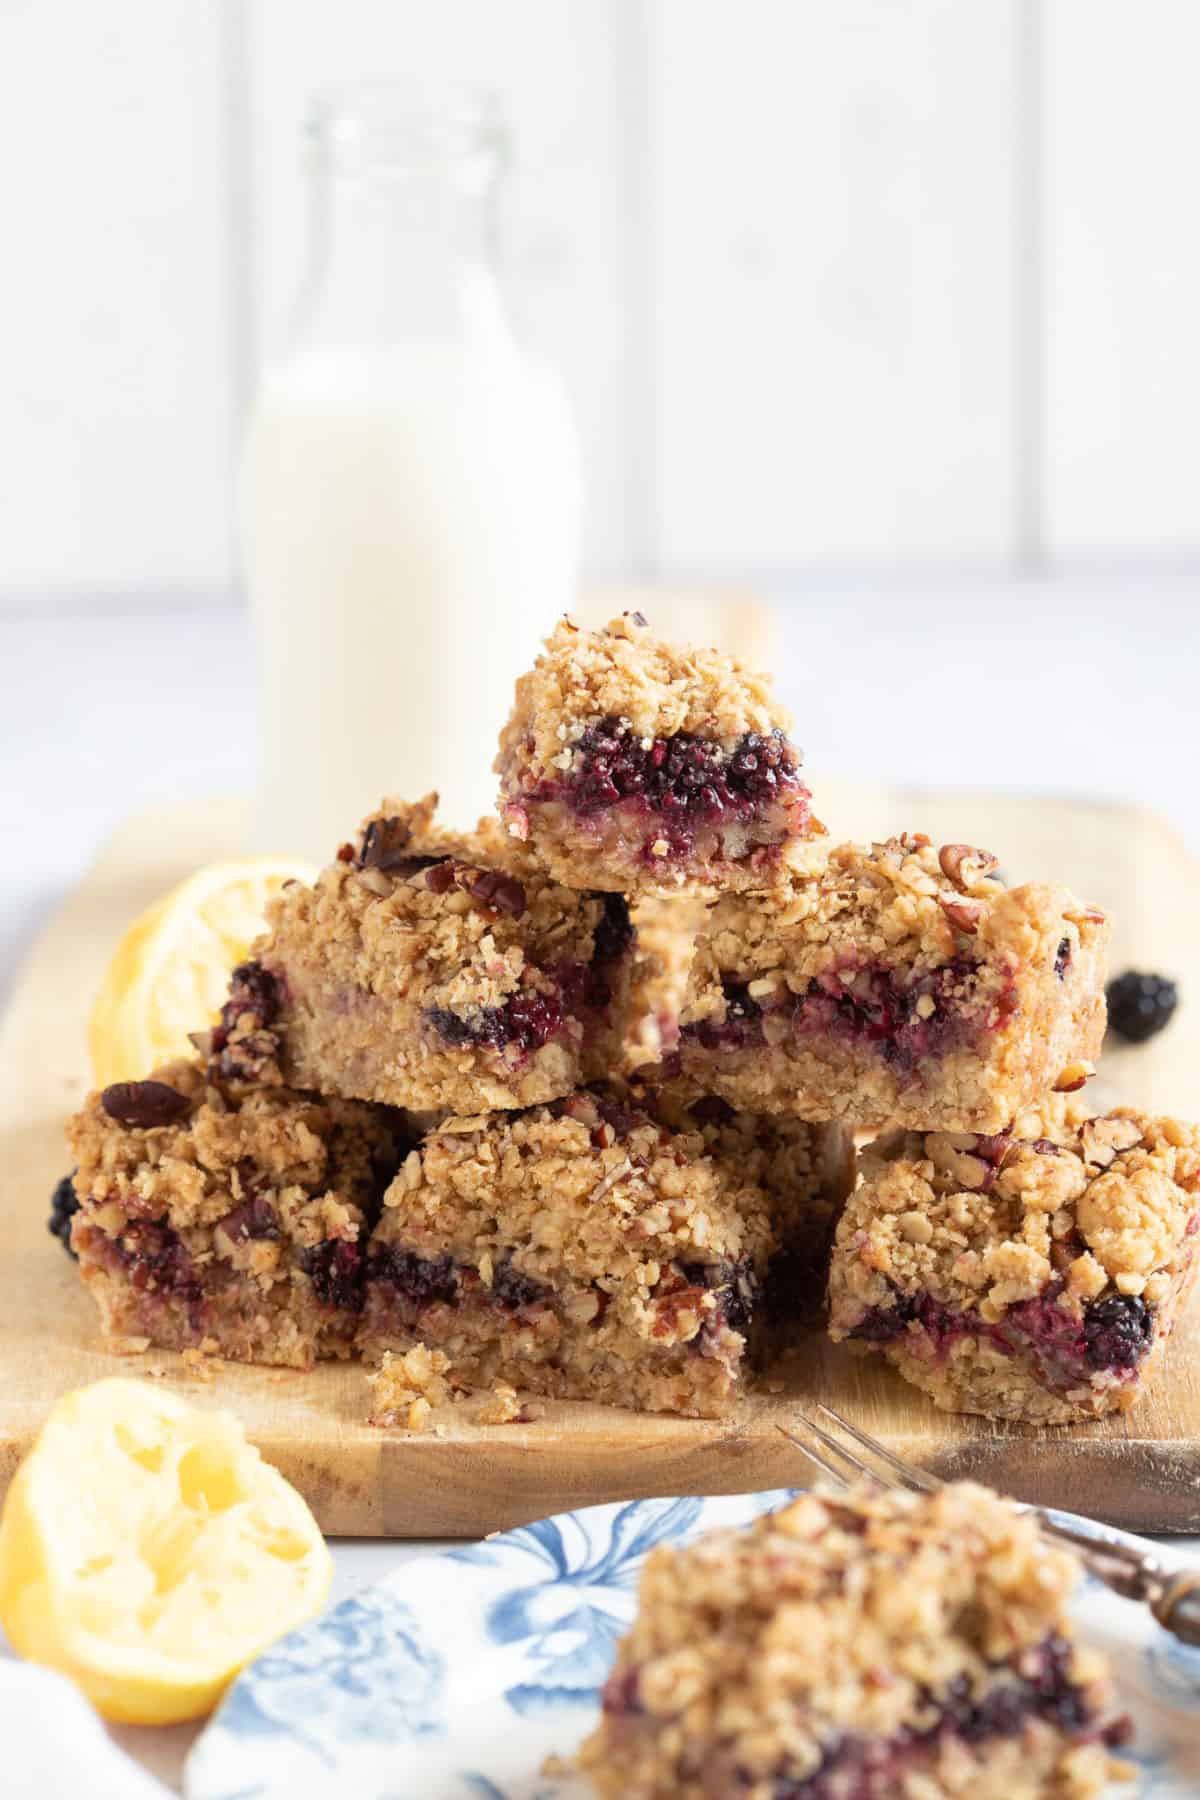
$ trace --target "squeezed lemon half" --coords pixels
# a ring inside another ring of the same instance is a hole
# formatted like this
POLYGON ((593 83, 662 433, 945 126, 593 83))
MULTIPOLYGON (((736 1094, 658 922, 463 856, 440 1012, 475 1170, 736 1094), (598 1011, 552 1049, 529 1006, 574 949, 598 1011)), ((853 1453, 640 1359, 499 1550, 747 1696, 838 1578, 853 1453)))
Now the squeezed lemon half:
POLYGON ((270 857, 210 865, 196 872, 133 922, 117 946, 94 1003, 89 1028, 89 1046, 97 1085, 144 1077, 150 1070, 189 1052, 189 1035, 210 1023, 226 997, 230 970, 243 959, 262 930, 267 902, 290 880, 311 881, 317 872, 309 865, 270 857))
POLYGON ((56 1404, 10 1489, 0 1524, 0 1621, 18 1653, 71 1677, 107 1719, 127 1723, 173 1723, 207 1715, 234 1676, 272 1641, 321 1610, 333 1576, 331 1557, 314 1518, 297 1491, 248 1444, 239 1421, 224 1411, 204 1410, 151 1383, 114 1377, 68 1394, 56 1404))

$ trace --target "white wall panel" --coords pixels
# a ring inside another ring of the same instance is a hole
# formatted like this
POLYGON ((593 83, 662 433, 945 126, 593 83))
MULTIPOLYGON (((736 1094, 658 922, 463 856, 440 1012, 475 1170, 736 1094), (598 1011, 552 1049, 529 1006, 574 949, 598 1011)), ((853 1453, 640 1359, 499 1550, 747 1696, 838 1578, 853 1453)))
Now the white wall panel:
POLYGON ((650 53, 656 481, 660 561, 668 568, 726 570, 896 556, 1003 557, 1013 547, 1015 10, 1011 0, 741 0, 654 0, 646 9, 650 53))
POLYGON ((529 340, 556 359, 569 385, 583 440, 588 489, 585 555, 592 569, 620 569, 625 557, 628 484, 624 456, 627 329, 623 284, 623 199, 627 177, 621 111, 625 0, 590 0, 586 6, 554 0, 339 0, 250 0, 249 60, 255 187, 256 288, 261 354, 268 359, 279 352, 301 268, 306 225, 299 131, 309 93, 340 82, 417 73, 426 80, 490 86, 499 92, 515 137, 517 161, 507 180, 504 239, 510 290, 529 340))
POLYGON ((1063 554, 1200 550, 1200 232, 1197 191, 1200 174, 1200 7, 1192 0, 1054 0, 1042 7, 1045 174, 1043 224, 1045 250, 1046 526, 1049 549, 1063 554))
POLYGON ((134 0, 92 5, 66 0, 6 0, 0 11, 0 151, 4 198, 0 240, 0 594, 86 586, 108 590, 225 585, 229 570, 228 461, 230 414, 220 8, 190 0, 134 0))

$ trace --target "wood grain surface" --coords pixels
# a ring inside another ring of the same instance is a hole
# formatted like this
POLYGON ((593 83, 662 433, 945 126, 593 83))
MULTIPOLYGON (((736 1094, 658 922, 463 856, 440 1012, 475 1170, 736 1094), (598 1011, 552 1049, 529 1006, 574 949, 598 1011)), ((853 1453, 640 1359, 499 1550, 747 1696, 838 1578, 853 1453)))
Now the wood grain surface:
MULTIPOLYGON (((138 815, 115 837, 35 948, 0 1033, 0 1198, 8 1225, 0 1275, 0 1492, 57 1395, 111 1373, 139 1374, 154 1362, 202 1404, 231 1407, 262 1450, 302 1490, 329 1535, 472 1536, 578 1505, 635 1495, 747 1490, 804 1481, 807 1466, 776 1430, 816 1396, 942 1474, 974 1474, 1029 1500, 1077 1508, 1134 1528, 1200 1531, 1200 1331, 1195 1317, 1176 1333, 1154 1388, 1125 1420, 1041 1433, 940 1413, 881 1363, 860 1360, 816 1336, 779 1371, 780 1391, 746 1399, 726 1423, 689 1422, 562 1402, 531 1426, 477 1427, 473 1400, 450 1410, 445 1437, 385 1432, 367 1426, 365 1377, 359 1366, 325 1366, 308 1375, 228 1366, 206 1385, 165 1352, 120 1359, 103 1348, 93 1305, 46 1225, 50 1190, 66 1167, 61 1125, 88 1083, 83 1027, 92 995, 116 940, 134 915, 197 865, 237 851, 244 832, 240 805, 215 799, 138 815)), ((1195 1071, 1200 1050, 1200 957, 1194 925, 1200 869, 1164 824, 1144 813, 1077 803, 895 791, 827 781, 812 770, 819 811, 837 837, 877 837, 904 826, 995 849, 1010 880, 1059 875, 1116 917, 1115 968, 1134 963, 1174 974, 1182 981, 1184 1004, 1170 1029, 1144 1049, 1113 1049, 1092 1089, 1099 1106, 1128 1102, 1189 1117, 1197 1108, 1195 1071)))

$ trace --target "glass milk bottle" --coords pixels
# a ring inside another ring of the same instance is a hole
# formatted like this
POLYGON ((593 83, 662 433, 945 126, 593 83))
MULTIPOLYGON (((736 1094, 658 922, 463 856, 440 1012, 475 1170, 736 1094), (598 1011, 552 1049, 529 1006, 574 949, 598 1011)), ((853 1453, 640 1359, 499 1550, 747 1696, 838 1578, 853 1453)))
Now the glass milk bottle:
POLYGON ((505 317, 492 262, 494 202, 506 138, 490 105, 443 117, 405 105, 386 87, 334 95, 315 104, 307 127, 312 164, 312 259, 290 355, 264 377, 247 443, 242 500, 247 571, 263 669, 264 761, 255 848, 327 861, 384 794, 415 798, 436 787, 444 823, 469 825, 495 802, 491 763, 515 678, 576 592, 580 500, 578 447, 565 394, 554 369, 517 345, 505 317))

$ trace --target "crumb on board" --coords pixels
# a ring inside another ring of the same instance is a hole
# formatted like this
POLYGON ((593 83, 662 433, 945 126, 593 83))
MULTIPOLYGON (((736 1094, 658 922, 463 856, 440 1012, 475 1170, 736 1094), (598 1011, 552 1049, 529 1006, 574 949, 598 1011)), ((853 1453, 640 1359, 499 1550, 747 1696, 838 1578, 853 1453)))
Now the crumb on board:
POLYGON ((116 1336, 109 1340, 109 1346, 117 1355, 137 1355, 146 1351, 150 1346, 150 1338, 141 1336, 116 1336))
POLYGON ((225 1365, 219 1357, 214 1354, 219 1347, 215 1339, 204 1337, 199 1347, 186 1347, 181 1354, 181 1360, 187 1373, 205 1383, 211 1383, 216 1373, 223 1369, 225 1365))
POLYGON ((496 1382, 490 1395, 477 1410, 476 1422, 483 1425, 501 1425, 519 1420, 521 1408, 515 1388, 505 1382, 496 1382))
POLYGON ((483 1425, 502 1425, 512 1423, 528 1423, 542 1417, 545 1409, 539 1403, 521 1400, 515 1388, 507 1383, 500 1381, 494 1384, 489 1398, 485 1400, 475 1414, 475 1423, 483 1425))
MULTIPOLYGON (((445 1377, 450 1365, 449 1358, 442 1352, 419 1343, 405 1353, 385 1352, 380 1367, 366 1376, 372 1399, 369 1423, 382 1428, 399 1427, 414 1432, 429 1430, 432 1408, 442 1404, 450 1397, 450 1386, 445 1377)), ((443 1428, 436 1428, 436 1435, 443 1435, 443 1428)))

